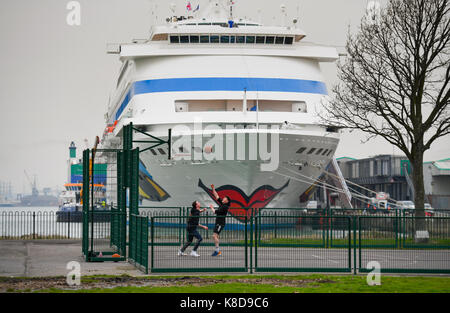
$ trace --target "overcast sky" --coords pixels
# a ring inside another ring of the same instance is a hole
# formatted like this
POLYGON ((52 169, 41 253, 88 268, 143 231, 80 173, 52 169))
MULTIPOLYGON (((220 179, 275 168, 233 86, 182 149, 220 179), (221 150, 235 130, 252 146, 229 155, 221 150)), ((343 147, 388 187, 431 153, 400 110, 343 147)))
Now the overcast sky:
MULTIPOLYGON (((120 65, 116 55, 106 55, 106 44, 123 42, 148 37, 150 27, 156 19, 161 23, 170 14, 169 3, 177 3, 177 15, 184 15, 187 1, 173 0, 79 0, 81 7, 81 26, 69 26, 66 21, 68 0, 0 0, 0 64, 1 68, 0 89, 0 181, 12 181, 15 192, 31 192, 23 170, 31 176, 36 175, 39 189, 44 187, 61 188, 67 177, 68 145, 74 140, 78 148, 78 157, 85 146, 83 139, 87 138, 92 146, 95 136, 101 136, 105 126, 104 116, 109 95, 112 90, 120 65)), ((299 6, 300 26, 307 34, 308 41, 341 47, 345 45, 348 27, 355 32, 369 0, 286 0, 280 1, 236 0, 235 16, 258 19, 258 9, 261 9, 261 21, 272 25, 281 23, 280 4, 286 4, 289 20, 296 16, 299 6)), ((362 144, 363 135, 344 133, 336 155, 361 158, 384 153, 401 153, 381 139, 362 144)), ((432 150, 425 155, 426 161, 450 157, 450 137, 436 143, 432 150)), ((336 64, 326 64, 323 68, 329 90, 336 81, 336 64)), ((193 7, 205 4, 210 0, 191 0, 193 7)))

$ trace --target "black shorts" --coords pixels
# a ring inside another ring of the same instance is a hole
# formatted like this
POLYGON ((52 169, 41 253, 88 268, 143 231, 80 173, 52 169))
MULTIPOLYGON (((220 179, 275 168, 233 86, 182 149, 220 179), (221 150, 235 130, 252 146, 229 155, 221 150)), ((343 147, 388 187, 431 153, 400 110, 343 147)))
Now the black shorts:
POLYGON ((215 233, 219 235, 220 233, 223 229, 225 225, 219 224, 215 224, 215 226, 213 232, 214 233, 215 233))

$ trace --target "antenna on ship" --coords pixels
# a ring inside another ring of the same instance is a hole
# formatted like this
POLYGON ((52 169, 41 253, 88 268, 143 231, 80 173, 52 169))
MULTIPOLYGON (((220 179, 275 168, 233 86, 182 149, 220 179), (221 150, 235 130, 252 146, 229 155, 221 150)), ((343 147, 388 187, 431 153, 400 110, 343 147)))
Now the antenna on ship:
POLYGON ((280 7, 282 15, 282 26, 285 27, 286 25, 286 16, 287 18, 286 10, 286 6, 285 4, 281 4, 280 7))
POLYGON ((233 8, 234 2, 233 0, 229 0, 229 11, 230 9, 229 19, 230 21, 233 20, 233 8))
POLYGON ((293 19, 294 28, 297 28, 298 23, 300 19, 300 0, 297 5, 297 14, 296 18, 293 19))

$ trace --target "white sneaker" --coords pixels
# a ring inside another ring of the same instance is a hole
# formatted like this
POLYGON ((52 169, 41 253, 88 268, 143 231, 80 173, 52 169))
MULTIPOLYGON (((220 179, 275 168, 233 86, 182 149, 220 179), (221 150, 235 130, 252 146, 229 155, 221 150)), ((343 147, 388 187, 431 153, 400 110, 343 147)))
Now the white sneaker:
POLYGON ((178 256, 186 256, 187 254, 186 253, 181 251, 182 250, 178 250, 178 256))
POLYGON ((197 252, 193 250, 192 252, 191 250, 190 256, 196 257, 200 257, 200 256, 197 252))

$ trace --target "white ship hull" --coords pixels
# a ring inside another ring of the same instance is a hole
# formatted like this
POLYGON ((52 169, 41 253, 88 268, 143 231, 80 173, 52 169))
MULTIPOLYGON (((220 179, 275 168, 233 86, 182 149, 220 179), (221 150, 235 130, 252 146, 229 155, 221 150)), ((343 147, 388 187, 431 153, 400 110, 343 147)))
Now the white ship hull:
MULTIPOLYGON (((239 208, 249 207, 256 208, 298 208, 301 204, 300 197, 322 174, 333 156, 339 139, 307 135, 303 135, 298 131, 280 131, 278 161, 274 170, 270 171, 261 171, 261 164, 269 163, 260 159, 250 159, 248 152, 250 147, 248 132, 245 148, 247 152, 245 160, 237 160, 236 145, 232 148, 235 160, 216 160, 208 161, 204 157, 200 160, 193 160, 193 153, 176 153, 173 148, 173 160, 168 159, 167 148, 155 149, 141 153, 140 159, 147 170, 141 171, 140 183, 141 187, 141 207, 173 207, 188 206, 195 200, 201 201, 202 206, 217 205, 209 191, 210 185, 214 184, 220 196, 228 195, 232 198, 231 208, 232 214, 242 214, 239 208), (307 153, 313 149, 312 154, 307 153), (143 182, 147 178, 147 183, 143 182)), ((227 156, 227 145, 224 145, 223 155, 227 156)), ((149 145, 141 144, 140 149, 144 149, 149 145)))

